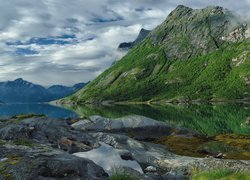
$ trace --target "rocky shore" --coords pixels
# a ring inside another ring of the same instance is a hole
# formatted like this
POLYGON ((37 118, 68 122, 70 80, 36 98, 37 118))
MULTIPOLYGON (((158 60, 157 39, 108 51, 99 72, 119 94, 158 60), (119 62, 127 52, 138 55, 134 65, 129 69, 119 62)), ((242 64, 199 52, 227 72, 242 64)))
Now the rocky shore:
POLYGON ((194 170, 204 170, 218 168, 225 168, 237 171, 250 171, 250 161, 220 159, 212 157, 202 158, 177 155, 171 151, 164 145, 154 143, 154 139, 173 135, 183 137, 196 137, 200 135, 187 129, 173 127, 161 122, 141 116, 131 116, 115 119, 109 119, 98 116, 94 116, 84 119, 53 119, 41 116, 16 116, 18 117, 0 118, 0 179, 87 179, 109 179, 115 169, 123 172, 132 174, 140 179, 163 179, 176 178, 183 179, 189 177, 194 170), (117 162, 115 163, 110 160, 114 157, 117 162), (127 167, 123 166, 127 163, 127 167))

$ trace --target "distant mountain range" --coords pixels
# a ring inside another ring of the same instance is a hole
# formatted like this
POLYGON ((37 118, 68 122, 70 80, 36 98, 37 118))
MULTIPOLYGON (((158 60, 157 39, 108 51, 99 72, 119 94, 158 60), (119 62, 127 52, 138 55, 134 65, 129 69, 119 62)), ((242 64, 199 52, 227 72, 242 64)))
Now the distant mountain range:
POLYGON ((80 83, 70 87, 59 85, 55 85, 48 88, 43 87, 43 86, 31 83, 20 78, 13 81, 0 82, 0 100, 1 98, 0 104, 1 102, 10 103, 15 103, 42 102, 47 102, 62 98, 70 95, 74 93, 85 86, 85 85, 89 83, 80 83))

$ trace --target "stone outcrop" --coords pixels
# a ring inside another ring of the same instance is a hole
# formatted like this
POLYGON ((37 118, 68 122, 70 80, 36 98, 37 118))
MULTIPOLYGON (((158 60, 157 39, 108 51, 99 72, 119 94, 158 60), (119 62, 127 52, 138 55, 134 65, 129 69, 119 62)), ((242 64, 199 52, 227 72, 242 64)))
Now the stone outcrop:
MULTIPOLYGON (((215 6, 210 6, 204 9, 194 9, 180 5, 173 11, 169 15, 165 21, 151 32, 149 36, 155 45, 163 45, 165 53, 167 59, 182 59, 184 60, 194 56, 203 55, 211 52, 222 46, 224 42, 222 39, 223 36, 227 36, 231 31, 233 29, 245 30, 245 26, 237 24, 237 18, 228 10, 221 7, 215 6)), ((236 35, 239 39, 244 35, 240 32, 240 33, 236 35)))
POLYGON ((246 39, 250 37, 250 34, 248 34, 249 30, 247 24, 243 24, 241 25, 227 35, 228 36, 222 37, 222 40, 226 41, 235 42, 241 41, 246 39))

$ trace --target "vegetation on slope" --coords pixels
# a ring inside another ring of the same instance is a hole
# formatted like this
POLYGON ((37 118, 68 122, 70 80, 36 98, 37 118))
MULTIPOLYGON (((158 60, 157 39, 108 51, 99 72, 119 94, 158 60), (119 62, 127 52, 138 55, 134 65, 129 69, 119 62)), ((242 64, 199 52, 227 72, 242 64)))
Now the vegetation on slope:
POLYGON ((194 100, 201 99, 205 100, 218 99, 241 99, 249 97, 250 91, 250 87, 249 83, 250 77, 250 43, 246 42, 231 43, 225 45, 219 49, 207 55, 192 58, 184 61, 180 60, 174 61, 166 60, 163 51, 160 47, 149 45, 148 40, 133 50, 126 56, 116 64, 106 71, 85 88, 69 98, 70 101, 82 102, 96 100, 109 100, 122 101, 129 100, 136 101, 181 99, 190 99, 194 100))

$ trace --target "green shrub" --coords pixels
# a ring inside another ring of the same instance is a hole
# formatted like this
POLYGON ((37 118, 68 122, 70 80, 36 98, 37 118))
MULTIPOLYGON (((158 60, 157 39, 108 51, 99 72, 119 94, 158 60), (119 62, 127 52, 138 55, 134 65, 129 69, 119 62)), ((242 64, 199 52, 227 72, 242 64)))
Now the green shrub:
POLYGON ((244 172, 235 172, 231 170, 225 169, 221 169, 219 170, 214 170, 203 172, 201 172, 197 174, 193 175, 191 179, 196 180, 249 180, 250 178, 250 173, 244 172))
POLYGON ((33 145, 31 141, 31 140, 24 138, 19 138, 21 139, 17 139, 12 142, 16 145, 19 145, 32 147, 33 145))

